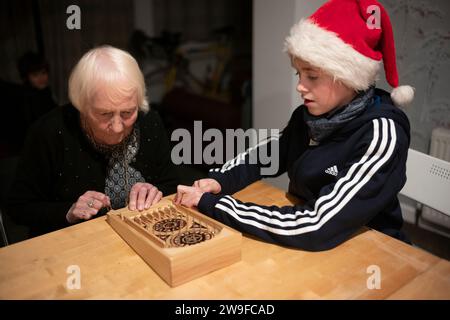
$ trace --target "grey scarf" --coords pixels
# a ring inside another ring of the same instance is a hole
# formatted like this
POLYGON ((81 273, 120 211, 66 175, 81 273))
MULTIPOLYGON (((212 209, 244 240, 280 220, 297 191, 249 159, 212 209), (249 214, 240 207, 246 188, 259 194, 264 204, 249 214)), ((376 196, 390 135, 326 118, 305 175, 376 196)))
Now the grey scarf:
POLYGON ((128 204, 128 196, 132 186, 138 182, 145 182, 144 178, 140 172, 131 166, 131 163, 135 161, 135 157, 139 151, 140 143, 140 131, 138 127, 134 127, 132 133, 127 137, 120 144, 112 146, 99 144, 94 139, 86 130, 85 132, 90 142, 97 151, 105 155, 108 159, 107 175, 105 181, 105 194, 110 197, 112 209, 122 208, 128 204))
POLYGON ((373 100, 375 88, 371 87, 365 91, 361 92, 347 105, 341 108, 338 108, 324 115, 318 116, 311 115, 306 108, 303 108, 304 116, 305 121, 309 129, 310 141, 310 145, 319 145, 321 141, 330 136, 335 130, 339 129, 362 113, 365 109, 373 100))

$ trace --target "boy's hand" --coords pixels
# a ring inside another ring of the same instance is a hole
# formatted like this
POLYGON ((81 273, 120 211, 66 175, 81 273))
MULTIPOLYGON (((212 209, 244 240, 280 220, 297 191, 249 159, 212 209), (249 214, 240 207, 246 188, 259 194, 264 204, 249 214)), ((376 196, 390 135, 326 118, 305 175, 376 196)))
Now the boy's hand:
POLYGON ((221 186, 215 179, 207 178, 206 179, 202 179, 194 181, 193 187, 194 187, 198 188, 204 192, 208 192, 212 193, 217 194, 221 192, 221 186))
POLYGON ((201 198, 204 193, 204 191, 199 188, 195 187, 191 187, 182 185, 177 186, 177 193, 174 199, 174 203, 178 205, 182 205, 189 208, 196 207, 197 207, 199 202, 201 198))

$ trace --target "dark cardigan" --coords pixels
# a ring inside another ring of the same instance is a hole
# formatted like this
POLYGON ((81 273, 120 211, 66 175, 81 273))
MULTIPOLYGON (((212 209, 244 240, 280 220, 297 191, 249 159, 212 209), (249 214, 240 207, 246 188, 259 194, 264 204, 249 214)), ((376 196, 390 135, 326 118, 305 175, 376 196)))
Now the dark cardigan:
MULTIPOLYGON (((83 194, 88 190, 105 193, 105 180, 108 161, 106 157, 96 151, 88 141, 81 129, 79 112, 71 105, 67 105, 54 110, 42 118, 31 128, 26 140, 21 160, 17 169, 16 177, 8 199, 7 212, 17 223, 29 226, 31 235, 38 235, 65 227, 69 225, 65 217, 72 204, 83 194)), ((139 114, 136 124, 140 129, 140 147, 135 159, 131 164, 134 168, 141 172, 146 182, 153 184, 166 196, 175 192, 178 179, 176 167, 171 163, 169 141, 159 115, 154 111, 150 111, 146 114, 139 114)), ((104 214, 106 210, 100 210, 99 215, 104 214)))

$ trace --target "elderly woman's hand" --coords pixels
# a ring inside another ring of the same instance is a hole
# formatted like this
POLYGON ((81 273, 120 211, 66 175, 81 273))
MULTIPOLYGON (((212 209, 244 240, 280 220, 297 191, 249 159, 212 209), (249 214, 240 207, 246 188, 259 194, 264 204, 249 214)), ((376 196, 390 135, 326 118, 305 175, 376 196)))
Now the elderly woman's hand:
POLYGON ((174 199, 174 203, 178 205, 182 205, 188 207, 188 208, 197 207, 199 202, 201 198, 204 193, 204 191, 197 187, 192 187, 181 185, 180 184, 177 188, 177 193, 174 199))
POLYGON ((148 208, 153 205, 159 202, 163 196, 161 191, 158 190, 158 188, 148 183, 136 183, 132 188, 130 192, 129 199, 129 209, 135 211, 133 210, 137 210, 141 211, 148 208))
POLYGON ((72 224, 80 220, 88 220, 92 218, 92 216, 96 215, 101 208, 106 207, 110 207, 111 205, 109 197, 102 193, 94 191, 88 191, 81 195, 78 199, 70 208, 66 215, 66 220, 72 224))

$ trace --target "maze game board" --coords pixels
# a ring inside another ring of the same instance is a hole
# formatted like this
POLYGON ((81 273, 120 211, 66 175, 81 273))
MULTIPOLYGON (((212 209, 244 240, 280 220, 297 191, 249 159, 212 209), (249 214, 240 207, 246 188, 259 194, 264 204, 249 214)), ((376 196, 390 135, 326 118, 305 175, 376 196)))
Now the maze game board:
POLYGON ((241 234, 230 228, 194 210, 175 205, 170 200, 164 199, 145 211, 131 211, 127 208, 109 211, 107 215, 107 221, 112 227, 170 286, 174 287, 217 269, 224 267, 240 260, 241 254, 241 234))

